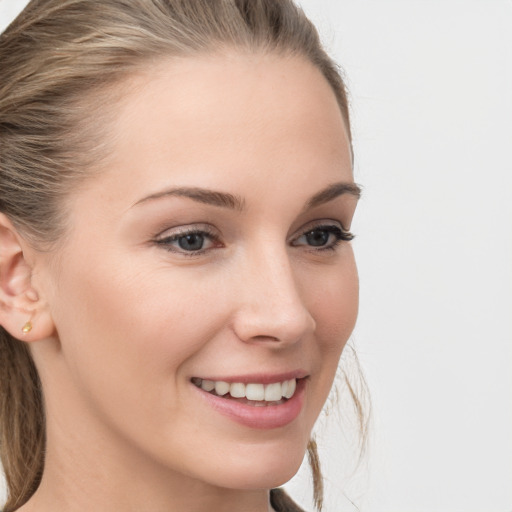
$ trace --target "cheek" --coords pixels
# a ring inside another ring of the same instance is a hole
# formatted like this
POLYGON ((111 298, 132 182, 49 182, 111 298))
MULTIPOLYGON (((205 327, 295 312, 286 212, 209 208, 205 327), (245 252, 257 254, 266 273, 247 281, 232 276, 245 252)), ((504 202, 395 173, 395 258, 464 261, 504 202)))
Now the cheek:
POLYGON ((157 269, 138 265, 136 272, 128 259, 124 264, 121 258, 115 258, 116 265, 107 267, 105 262, 91 261, 81 266, 67 266, 60 279, 60 299, 55 310, 55 319, 62 349, 58 374, 59 381, 54 383, 61 397, 65 394, 65 402, 75 404, 80 416, 88 415, 94 421, 115 426, 134 439, 140 439, 140 432, 169 425, 169 418, 183 414, 182 391, 189 362, 206 346, 225 321, 226 305, 215 296, 215 281, 204 279, 199 287, 191 286, 189 275, 183 272, 173 272, 168 265, 157 269))
POLYGON ((138 365, 137 360, 143 360, 150 365, 175 367, 206 342, 208 335, 215 331, 220 305, 216 302, 213 287, 207 283, 200 289, 193 288, 189 282, 177 273, 166 271, 145 273, 140 270, 135 274, 128 268, 117 270, 107 278, 99 265, 90 271, 86 271, 67 281, 73 285, 62 289, 62 296, 67 298, 57 313, 57 324, 63 340, 72 339, 80 350, 104 354, 114 364, 138 365), (67 321, 75 311, 75 321, 67 321), (78 337, 82 338, 82 343, 75 343, 78 337), (76 311, 81 311, 77 317, 76 311), (84 280, 83 275, 89 276, 84 280))
POLYGON ((341 354, 354 328, 358 311, 358 299, 359 291, 357 270, 351 247, 347 246, 342 258, 330 267, 321 267, 314 273, 309 273, 308 279, 302 278, 302 292, 310 312, 314 318, 316 325, 316 329, 313 343, 307 344, 311 355, 308 359, 311 363, 312 377, 310 387, 310 398, 307 404, 309 427, 312 429, 331 391, 338 367, 341 354))
POLYGON ((140 385, 157 386, 204 345, 218 328, 222 305, 215 300, 214 281, 203 280, 200 286, 193 286, 187 272, 173 270, 170 265, 149 264, 119 255, 108 258, 106 252, 102 258, 91 258, 84 262, 70 256, 59 278, 58 296, 53 313, 63 351, 63 362, 70 368, 73 379, 80 379, 79 386, 110 387, 112 382, 123 382, 123 387, 132 387, 135 394, 141 389, 140 385))
POLYGON ((311 359, 317 362, 312 372, 319 377, 313 390, 316 399, 312 401, 313 417, 317 417, 332 387, 338 367, 341 354, 354 328, 358 313, 359 291, 357 271, 353 255, 344 260, 343 265, 338 266, 322 280, 322 286, 316 287, 316 292, 311 294, 312 301, 310 309, 316 321, 316 343, 314 348, 317 357, 311 359))
POLYGON ((316 288, 311 294, 312 299, 310 309, 315 319, 317 328, 317 338, 319 342, 319 349, 323 352, 339 356, 354 328, 358 313, 359 295, 359 289, 357 271, 353 257, 350 257, 344 264, 328 274, 322 281, 322 286, 316 288))

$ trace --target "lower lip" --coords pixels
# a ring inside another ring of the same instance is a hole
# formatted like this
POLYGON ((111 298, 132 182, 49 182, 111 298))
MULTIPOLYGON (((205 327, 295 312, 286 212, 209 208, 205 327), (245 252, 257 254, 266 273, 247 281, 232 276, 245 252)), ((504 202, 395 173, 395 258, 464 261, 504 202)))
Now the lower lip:
POLYGON ((305 390, 305 379, 298 379, 296 390, 292 397, 283 403, 278 405, 258 406, 253 406, 241 403, 234 400, 223 398, 205 391, 192 384, 195 389, 200 395, 214 409, 238 423, 248 427, 259 429, 273 429, 286 426, 294 420, 300 413, 303 407, 305 390))

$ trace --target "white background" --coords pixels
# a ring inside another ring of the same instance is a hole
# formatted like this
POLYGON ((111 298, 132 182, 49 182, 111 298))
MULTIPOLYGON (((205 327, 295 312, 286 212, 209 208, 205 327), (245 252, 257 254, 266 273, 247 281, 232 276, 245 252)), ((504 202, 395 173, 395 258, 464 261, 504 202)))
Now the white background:
MULTIPOLYGON (((351 437, 340 428, 334 416, 319 433, 327 481, 327 512, 512 512, 512 13, 511 0, 301 0, 301 4, 319 28, 327 47, 346 72, 351 95, 356 157, 356 181, 364 186, 364 194, 354 225, 361 284, 361 309, 354 340, 371 389, 373 408, 371 447, 356 472, 349 462, 351 437)), ((309 473, 304 470, 289 485, 290 492, 309 509, 309 473)), ((8 13, 25 1, 0 0, 0 26, 6 25, 8 13)))

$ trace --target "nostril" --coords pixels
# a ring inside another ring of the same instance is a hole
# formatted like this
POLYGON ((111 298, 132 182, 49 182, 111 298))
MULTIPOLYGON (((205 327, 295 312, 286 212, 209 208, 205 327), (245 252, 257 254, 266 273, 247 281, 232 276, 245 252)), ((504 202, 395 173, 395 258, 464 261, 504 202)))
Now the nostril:
POLYGON ((255 307, 254 303, 249 307, 240 307, 233 317, 231 327, 238 338, 243 342, 256 343, 265 343, 278 345, 296 343, 305 336, 311 334, 315 329, 316 323, 313 317, 307 309, 298 301, 290 307, 273 305, 259 303, 259 307, 255 307))
POLYGON ((276 337, 272 336, 260 335, 258 335, 253 337, 253 339, 257 341, 270 341, 277 342, 281 341, 276 337))

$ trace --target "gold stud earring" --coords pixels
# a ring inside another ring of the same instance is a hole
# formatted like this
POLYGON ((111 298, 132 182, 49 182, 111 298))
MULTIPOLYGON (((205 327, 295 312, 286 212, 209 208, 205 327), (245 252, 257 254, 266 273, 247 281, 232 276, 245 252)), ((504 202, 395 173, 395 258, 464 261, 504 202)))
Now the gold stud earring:
POLYGON ((31 321, 27 321, 22 328, 23 335, 29 333, 32 329, 33 326, 32 325, 31 321))

